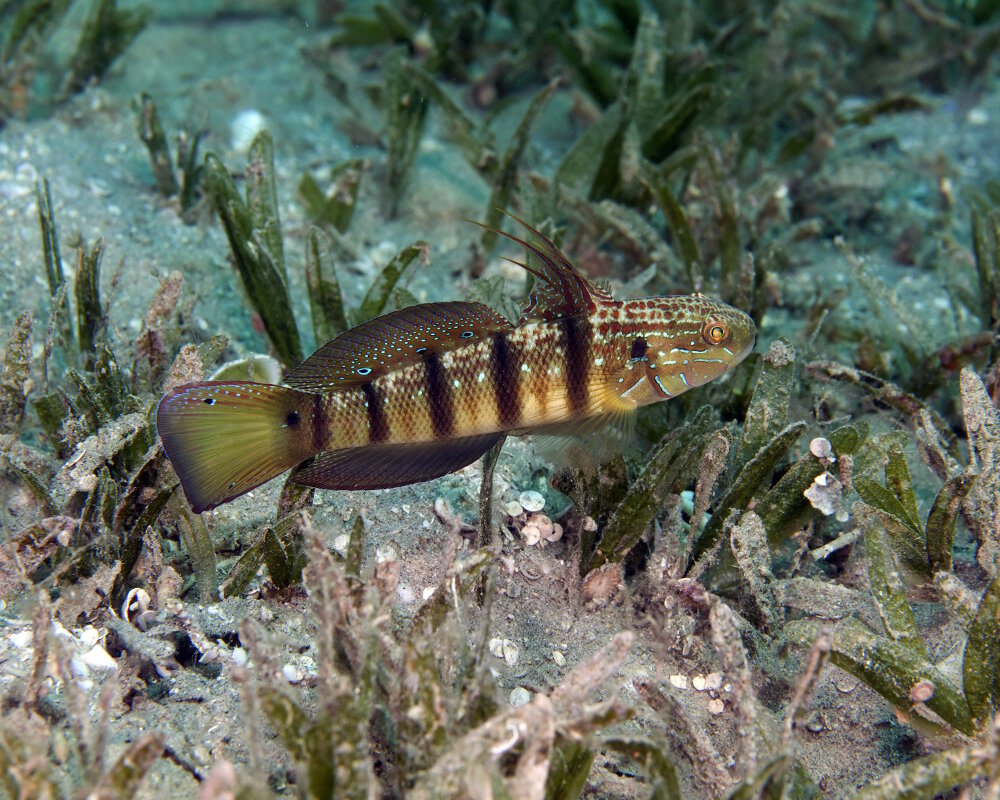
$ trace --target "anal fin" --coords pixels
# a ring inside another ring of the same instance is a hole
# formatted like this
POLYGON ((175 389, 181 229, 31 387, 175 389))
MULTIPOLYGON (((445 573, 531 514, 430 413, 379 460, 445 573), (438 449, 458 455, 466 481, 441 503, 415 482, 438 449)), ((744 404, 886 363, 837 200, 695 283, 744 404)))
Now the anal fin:
POLYGON ((467 466, 482 456, 502 438, 502 434, 493 433, 483 435, 451 439, 438 442, 373 445, 323 452, 298 467, 292 474, 292 479, 298 483, 319 488, 343 490, 363 490, 395 487, 434 479, 467 466))

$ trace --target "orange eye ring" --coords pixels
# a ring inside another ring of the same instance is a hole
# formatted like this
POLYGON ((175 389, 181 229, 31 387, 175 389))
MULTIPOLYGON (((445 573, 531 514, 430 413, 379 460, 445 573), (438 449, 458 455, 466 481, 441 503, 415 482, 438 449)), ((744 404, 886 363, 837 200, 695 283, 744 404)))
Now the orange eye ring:
POLYGON ((723 320, 713 319, 708 319, 702 329, 702 335, 706 342, 712 345, 720 345, 729 339, 731 334, 730 328, 723 320))

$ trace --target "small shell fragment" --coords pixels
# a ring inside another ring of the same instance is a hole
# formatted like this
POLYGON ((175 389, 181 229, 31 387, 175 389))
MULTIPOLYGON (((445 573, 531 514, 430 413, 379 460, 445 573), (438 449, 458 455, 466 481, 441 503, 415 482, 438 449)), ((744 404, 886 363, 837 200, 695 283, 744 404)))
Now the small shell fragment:
POLYGON ((519 656, 519 648, 517 644, 511 640, 495 637, 490 639, 488 645, 490 653, 495 657, 504 660, 508 667, 512 667, 517 663, 519 656))
POLYGON ((528 521, 529 524, 533 524, 537 526, 542 537, 547 540, 553 529, 553 524, 550 518, 543 514, 537 513, 533 513, 528 521))
POLYGON ((137 587, 129 591, 122 606, 121 613, 122 618, 128 622, 132 621, 131 616, 133 612, 136 612, 136 616, 142 616, 148 611, 151 600, 150 595, 143 588, 137 587))
POLYGON ((528 490, 521 493, 518 500, 523 509, 528 512, 539 512, 545 507, 545 497, 540 493, 533 490, 528 490))
POLYGON ((700 692, 705 691, 707 687, 705 676, 699 674, 692 676, 691 681, 692 686, 696 691, 700 692))
POLYGON ((909 691, 910 700, 915 704, 928 702, 934 696, 935 690, 935 685, 930 681, 925 679, 919 681, 912 686, 909 691))
POLYGON ((683 674, 674 674, 669 676, 669 681, 672 686, 679 689, 686 689, 688 686, 688 677, 683 674))
POLYGON ((96 644, 93 648, 80 656, 80 660, 88 667, 92 670, 99 670, 108 671, 117 669, 117 664, 104 648, 96 644))
POLYGON ((813 507, 826 516, 834 514, 840 506, 843 494, 843 487, 839 480, 828 471, 824 471, 814 479, 813 484, 802 493, 813 507))
POLYGON ((564 666, 566 662, 565 658, 562 652, 558 650, 554 650, 552 654, 552 658, 554 663, 558 666, 564 666))
POLYGON ((80 632, 79 637, 81 644, 89 648, 95 646, 101 638, 101 634, 97 629, 90 625, 88 625, 80 632))
POLYGON ((376 562, 379 564, 392 561, 398 561, 398 555, 394 547, 390 545, 376 548, 376 562))
POLYGON ((505 504, 505 511, 508 516, 513 517, 517 517, 522 514, 524 510, 520 503, 516 501, 511 501, 505 504))
POLYGON ((819 459, 823 459, 831 463, 836 461, 835 455, 829 440, 823 437, 818 437, 811 440, 810 445, 810 451, 812 455, 819 459))
POLYGON ((519 531, 524 542, 528 546, 537 546, 541 540, 541 533, 536 524, 527 524, 519 531))
POLYGON ((582 599, 585 606, 592 608, 604 607, 618 591, 623 582, 623 576, 621 566, 616 563, 606 563, 587 574, 582 583, 581 590, 582 599))
POLYGON ((723 713, 725 708, 724 703, 720 698, 712 698, 708 704, 708 711, 714 715, 719 715, 723 713))
POLYGON ((520 707, 528 704, 531 699, 531 695, 529 691, 522 687, 516 687, 510 692, 509 699, 510 705, 513 707, 520 707))

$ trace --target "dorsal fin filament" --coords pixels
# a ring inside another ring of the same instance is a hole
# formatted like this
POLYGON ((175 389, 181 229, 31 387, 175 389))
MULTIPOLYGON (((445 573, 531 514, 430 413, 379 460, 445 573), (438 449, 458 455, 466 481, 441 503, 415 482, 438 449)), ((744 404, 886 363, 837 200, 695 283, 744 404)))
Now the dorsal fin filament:
POLYGON ((539 267, 535 268, 512 259, 505 259, 524 268, 537 279, 522 308, 519 324, 542 320, 550 321, 564 317, 581 314, 586 315, 593 314, 599 303, 613 301, 610 294, 581 274, 549 238, 523 220, 508 212, 504 212, 539 239, 538 243, 531 242, 492 226, 472 220, 468 220, 485 229, 490 230, 520 245, 539 261, 539 267))

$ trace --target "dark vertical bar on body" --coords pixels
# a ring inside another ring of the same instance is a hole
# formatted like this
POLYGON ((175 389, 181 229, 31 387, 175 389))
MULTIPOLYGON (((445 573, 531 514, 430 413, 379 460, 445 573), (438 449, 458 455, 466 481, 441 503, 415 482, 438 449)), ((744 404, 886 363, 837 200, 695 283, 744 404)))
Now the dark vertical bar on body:
POLYGON ((389 428, 383 403, 382 394, 373 381, 360 386, 365 399, 369 425, 369 443, 374 444, 385 442, 389 437, 389 428))
POLYGON ((507 332, 497 332, 491 336, 490 365, 490 373, 500 429, 508 429, 516 426, 520 422, 521 410, 520 383, 518 378, 519 368, 516 350, 510 345, 507 332))
POLYGON ((316 452, 323 450, 327 440, 328 417, 325 406, 323 396, 317 393, 313 397, 312 418, 311 422, 312 426, 312 438, 313 450, 316 452))
POLYGON ((429 353, 424 356, 425 374, 425 385, 429 406, 430 417, 433 431, 437 438, 448 438, 453 434, 455 420, 452 388, 448 385, 444 367, 439 356, 435 353, 429 353))
POLYGON ((575 415, 584 414, 588 407, 588 379, 590 368, 590 330, 588 322, 584 318, 568 316, 559 320, 559 326, 562 336, 565 361, 566 385, 570 412, 575 415))

